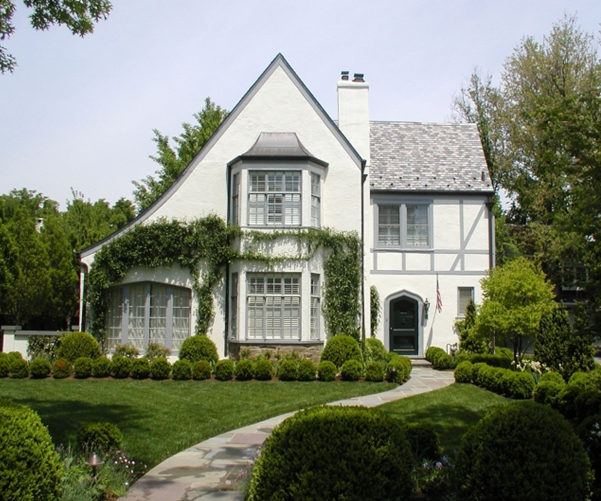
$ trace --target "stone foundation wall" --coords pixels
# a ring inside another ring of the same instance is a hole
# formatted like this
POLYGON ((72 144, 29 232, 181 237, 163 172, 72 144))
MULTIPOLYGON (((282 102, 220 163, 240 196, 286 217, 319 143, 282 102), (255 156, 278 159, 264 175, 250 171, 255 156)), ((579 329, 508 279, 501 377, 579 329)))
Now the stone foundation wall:
POLYGON ((321 352, 324 346, 323 344, 297 344, 293 345, 269 344, 263 343, 259 345, 247 344, 248 343, 241 344, 230 342, 229 347, 229 358, 235 360, 239 360, 241 350, 246 348, 251 350, 251 354, 255 357, 266 354, 268 351, 271 355, 271 358, 275 359, 276 355, 281 356, 288 354, 292 352, 297 352, 301 358, 306 358, 312 360, 315 364, 319 363, 321 352))

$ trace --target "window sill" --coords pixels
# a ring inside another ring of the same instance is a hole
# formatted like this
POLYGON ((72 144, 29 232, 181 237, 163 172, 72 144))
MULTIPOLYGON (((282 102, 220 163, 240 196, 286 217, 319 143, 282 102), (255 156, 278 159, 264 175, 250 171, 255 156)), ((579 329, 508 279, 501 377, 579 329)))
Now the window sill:
POLYGON ((255 344, 253 345, 261 344, 268 345, 272 344, 279 345, 320 345, 324 344, 324 340, 304 340, 282 339, 250 339, 242 340, 230 339, 229 342, 231 344, 255 344))
POLYGON ((431 247, 408 247, 386 246, 377 246, 372 249, 372 251, 383 252, 433 252, 435 248, 431 247))

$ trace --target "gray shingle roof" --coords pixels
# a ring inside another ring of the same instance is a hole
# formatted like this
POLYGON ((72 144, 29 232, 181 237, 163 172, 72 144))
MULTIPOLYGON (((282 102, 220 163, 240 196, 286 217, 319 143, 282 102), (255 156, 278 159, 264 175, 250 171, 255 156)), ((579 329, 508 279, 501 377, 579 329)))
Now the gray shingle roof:
POLYGON ((478 132, 475 124, 437 124, 402 122, 370 122, 371 153, 369 182, 371 190, 416 191, 451 191, 491 193, 493 191, 478 132))

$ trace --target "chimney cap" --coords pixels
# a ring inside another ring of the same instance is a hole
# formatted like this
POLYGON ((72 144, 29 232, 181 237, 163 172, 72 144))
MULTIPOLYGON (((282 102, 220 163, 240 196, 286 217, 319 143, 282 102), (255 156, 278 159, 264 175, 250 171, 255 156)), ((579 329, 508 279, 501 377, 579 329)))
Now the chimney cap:
POLYGON ((341 71, 341 80, 348 80, 349 78, 349 71, 341 71))
POLYGON ((353 83, 354 82, 364 82, 364 74, 362 73, 354 73, 353 83))

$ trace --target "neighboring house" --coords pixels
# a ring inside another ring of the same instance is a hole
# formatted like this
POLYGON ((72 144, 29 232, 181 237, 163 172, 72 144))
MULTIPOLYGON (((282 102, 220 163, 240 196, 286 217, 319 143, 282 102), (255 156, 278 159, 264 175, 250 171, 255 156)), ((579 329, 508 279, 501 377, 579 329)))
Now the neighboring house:
MULTIPOLYGON (((191 219, 215 214, 245 230, 271 231, 325 227, 354 233, 362 239, 364 252, 361 289, 363 305, 358 323, 369 337, 370 289, 374 285, 380 294, 381 318, 376 334, 390 350, 421 358, 430 345, 444 346, 458 342, 453 325, 471 299, 480 300, 480 280, 494 264, 494 223, 491 211, 493 190, 475 125, 390 122, 369 122, 368 85, 357 73, 351 82, 346 71, 338 83, 338 122, 334 123, 282 56, 278 55, 244 96, 208 142, 168 191, 129 225, 103 241, 82 251, 81 258, 85 270, 93 265, 96 251, 134 226, 163 219, 191 219), (437 310, 437 292, 443 306, 437 310)), ((322 311, 325 255, 319 251, 309 259, 269 266, 260 262, 233 262, 214 295, 217 306, 208 334, 223 355, 235 355, 242 346, 263 348, 292 347, 306 353, 319 351, 328 337, 322 311)), ((190 273, 182 268, 163 269, 133 269, 113 287, 107 317, 107 345, 130 342, 143 349, 149 340, 163 342, 176 353, 184 338, 194 334, 196 303, 190 273)), ((266 246, 274 255, 295 252, 294 244, 285 240, 266 246)))

